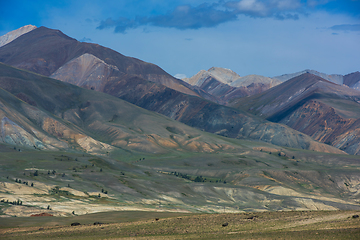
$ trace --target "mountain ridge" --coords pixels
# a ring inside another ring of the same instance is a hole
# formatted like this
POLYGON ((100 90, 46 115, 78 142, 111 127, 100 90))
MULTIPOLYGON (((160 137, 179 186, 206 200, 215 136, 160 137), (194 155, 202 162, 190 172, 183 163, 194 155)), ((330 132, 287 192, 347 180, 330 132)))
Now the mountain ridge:
POLYGON ((74 59, 86 53, 93 55, 110 65, 116 66, 120 72, 127 74, 135 74, 149 81, 157 81, 171 88, 174 88, 187 94, 198 96, 198 94, 183 85, 181 81, 173 77, 157 66, 132 57, 127 57, 110 49, 96 44, 79 42, 75 39, 63 34, 62 31, 49 29, 45 27, 40 27, 27 34, 26 39, 21 36, 10 43, 0 48, 0 62, 17 67, 35 72, 48 77, 65 64, 74 59))

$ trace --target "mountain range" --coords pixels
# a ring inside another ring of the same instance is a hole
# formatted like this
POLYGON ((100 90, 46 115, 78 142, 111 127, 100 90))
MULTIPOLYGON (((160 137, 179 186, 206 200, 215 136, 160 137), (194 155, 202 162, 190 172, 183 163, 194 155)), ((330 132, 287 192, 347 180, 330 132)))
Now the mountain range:
POLYGON ((154 111, 198 129, 233 138, 246 138, 263 141, 282 146, 333 152, 333 149, 314 141, 309 137, 288 127, 263 120, 243 111, 217 104, 201 97, 185 83, 172 77, 160 68, 152 64, 122 55, 110 49, 89 43, 82 43, 65 35, 57 30, 41 27, 21 36, 10 43, 0 48, 0 61, 4 63, 40 74, 53 77, 69 83, 103 92, 122 99, 148 110, 154 111))
POLYGON ((234 107, 248 111, 270 121, 285 124, 297 130, 307 134, 316 140, 322 142, 329 144, 345 151, 350 154, 359 154, 360 148, 360 140, 357 136, 359 131, 360 105, 360 92, 345 86, 341 86, 328 81, 318 76, 308 73, 304 73, 264 92, 247 98, 240 98, 233 101, 230 105, 234 107))
POLYGON ((278 79, 252 75, 242 77, 228 69, 213 67, 183 81, 173 77, 157 66, 119 53, 96 44, 79 42, 57 30, 40 27, 28 31, 23 29, 6 35, 11 41, 0 47, 0 113, 1 125, 0 148, 0 210, 6 216, 28 216, 35 212, 45 212, 59 216, 118 210, 196 212, 237 212, 251 211, 359 209, 360 184, 359 163, 360 148, 359 144, 360 92, 350 87, 358 83, 358 72, 340 77, 333 76, 330 81, 308 71, 288 79, 284 76, 278 79), (8 202, 22 202, 24 206, 17 206, 8 202), (342 85, 334 84, 335 79, 342 85))

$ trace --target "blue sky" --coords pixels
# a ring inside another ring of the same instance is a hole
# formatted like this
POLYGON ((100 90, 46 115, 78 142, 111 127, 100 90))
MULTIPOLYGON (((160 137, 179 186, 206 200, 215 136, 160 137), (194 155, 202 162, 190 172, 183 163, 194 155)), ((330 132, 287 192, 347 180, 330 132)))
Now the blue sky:
POLYGON ((68 35, 81 41, 93 42, 113 49, 125 55, 157 64, 172 75, 190 77, 202 69, 208 69, 213 66, 232 69, 240 75, 257 74, 271 77, 277 75, 311 69, 330 74, 334 73, 345 74, 360 70, 360 0, 215 0, 211 1, 197 0, 175 0, 171 1, 149 0, 127 0, 111 1, 107 0, 53 1, 43 0, 26 1, 13 0, 0 2, 0 35, 28 24, 58 29, 68 35))

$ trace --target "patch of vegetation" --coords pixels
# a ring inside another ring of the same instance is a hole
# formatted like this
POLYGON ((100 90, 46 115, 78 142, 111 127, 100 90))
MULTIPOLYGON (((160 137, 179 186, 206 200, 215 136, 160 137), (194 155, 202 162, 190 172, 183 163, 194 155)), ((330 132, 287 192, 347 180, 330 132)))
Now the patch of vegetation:
POLYGON ((239 159, 237 160, 233 159, 235 160, 226 159, 221 161, 221 162, 225 164, 234 165, 241 165, 245 166, 249 165, 247 161, 239 159))
POLYGON ((75 161, 75 159, 73 157, 64 155, 62 155, 54 157, 54 160, 61 161, 75 161))
POLYGON ((94 158, 87 160, 91 163, 95 165, 93 166, 104 168, 112 169, 113 167, 114 166, 108 163, 108 162, 103 159, 99 158, 94 158))
POLYGON ((0 202, 3 203, 7 203, 13 205, 21 205, 24 203, 18 199, 17 201, 13 200, 15 201, 10 201, 3 199, 2 198, 0 202))
POLYGON ((50 190, 49 193, 50 195, 63 196, 71 196, 74 195, 69 192, 64 190, 60 190, 59 186, 56 186, 50 190))
POLYGON ((185 174, 178 172, 165 172, 163 173, 171 174, 177 177, 182 178, 189 180, 193 182, 204 182, 221 183, 227 183, 224 180, 210 177, 204 178, 206 177, 201 176, 197 176, 185 174))

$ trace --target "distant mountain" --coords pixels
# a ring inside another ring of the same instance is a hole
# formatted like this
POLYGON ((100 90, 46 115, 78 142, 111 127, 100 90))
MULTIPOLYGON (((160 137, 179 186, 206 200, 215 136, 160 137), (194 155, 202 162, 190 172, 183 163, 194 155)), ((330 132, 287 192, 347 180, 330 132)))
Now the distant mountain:
POLYGON ((182 80, 190 84, 198 87, 204 91, 217 98, 219 103, 226 105, 229 101, 235 98, 250 96, 264 91, 282 82, 278 80, 258 75, 250 75, 243 77, 241 77, 237 74, 231 70, 223 68, 212 67, 208 71, 202 70, 192 77, 183 79, 182 80))
POLYGON ((328 75, 328 74, 317 72, 319 71, 311 70, 308 69, 306 70, 294 73, 288 74, 284 74, 280 76, 273 77, 273 79, 277 79, 281 81, 282 82, 284 82, 288 80, 301 75, 305 73, 309 73, 320 77, 331 82, 341 85, 343 84, 343 75, 335 74, 328 75))
POLYGON ((199 97, 197 93, 180 80, 175 79, 155 65, 132 58, 126 57, 112 50, 95 44, 81 43, 65 35, 59 31, 40 27, 18 38, 0 49, 0 61, 41 74, 45 74, 79 86, 104 92, 127 101, 141 107, 164 115, 201 130, 233 138, 246 138, 268 142, 276 145, 315 150, 333 152, 338 150, 316 142, 309 137, 290 128, 263 120, 245 112, 222 106, 199 97))
POLYGON ((280 76, 274 77, 272 78, 275 79, 279 80, 282 82, 286 81, 297 76, 299 76, 305 73, 310 73, 314 75, 318 76, 331 82, 335 83, 339 85, 345 85, 353 89, 360 90, 360 73, 359 71, 351 73, 346 75, 334 74, 328 75, 330 74, 321 73, 314 70, 305 70, 300 72, 289 74, 285 74, 280 76))
POLYGON ((260 94, 246 98, 234 100, 231 104, 231 106, 248 111, 270 121, 285 124, 312 137, 316 140, 326 143, 339 148, 351 154, 360 154, 360 117, 360 92, 349 88, 337 85, 313 74, 308 73, 304 73, 260 94))
POLYGON ((14 40, 20 36, 33 30, 36 29, 36 26, 31 25, 27 25, 15 30, 14 30, 0 37, 0 47, 1 47, 9 43, 14 40))
POLYGON ((206 78, 211 77, 215 79, 221 83, 229 85, 240 77, 238 74, 229 69, 221 68, 217 67, 213 67, 206 71, 204 70, 199 71, 196 75, 195 75, 190 78, 187 78, 183 79, 184 81, 189 83, 189 84, 197 86, 201 86, 206 78))

